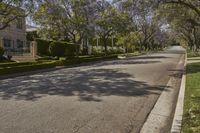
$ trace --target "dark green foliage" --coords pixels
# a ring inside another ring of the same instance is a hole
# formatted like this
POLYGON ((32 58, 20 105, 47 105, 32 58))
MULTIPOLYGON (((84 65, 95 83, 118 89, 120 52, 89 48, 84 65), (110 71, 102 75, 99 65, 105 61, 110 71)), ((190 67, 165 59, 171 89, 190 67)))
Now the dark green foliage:
POLYGON ((60 56, 72 57, 76 55, 76 53, 79 49, 79 45, 77 45, 70 43, 66 42, 50 41, 40 39, 36 39, 37 44, 38 48, 38 54, 42 56, 55 56, 62 57, 60 56))
POLYGON ((20 64, 17 65, 17 63, 12 65, 12 68, 11 66, 9 67, 7 66, 6 68, 4 65, 4 68, 0 66, 0 75, 10 74, 24 72, 32 71, 40 69, 48 68, 52 68, 56 66, 56 62, 48 62, 40 63, 36 63, 26 62, 28 63, 20 64))
POLYGON ((19 66, 32 65, 37 64, 37 62, 20 62, 22 63, 14 62, 10 62, 8 63, 0 63, 0 68, 13 67, 19 66))
POLYGON ((0 48, 0 59, 1 63, 3 61, 5 61, 5 57, 3 57, 4 51, 4 50, 1 46, 0 48))
POLYGON ((49 49, 49 53, 53 56, 55 56, 62 57, 60 56, 72 57, 76 55, 76 51, 78 51, 78 47, 79 49, 78 45, 72 44, 65 42, 51 42, 49 49))
POLYGON ((60 57, 65 55, 65 44, 60 42, 51 42, 49 48, 49 52, 52 56, 56 56, 60 57))
POLYGON ((66 44, 65 42, 65 56, 68 57, 74 57, 79 50, 80 46, 79 48, 79 45, 71 44, 66 44))
POLYGON ((37 35, 37 31, 28 31, 30 32, 26 32, 26 37, 27 41, 33 41, 37 38, 39 38, 38 33, 37 35))
POLYGON ((4 63, 0 64, 0 75, 3 75, 16 73, 27 72, 36 70, 49 68, 53 68, 57 66, 73 65, 82 63, 87 62, 97 61, 111 59, 117 59, 117 55, 110 55, 108 56, 96 56, 77 58, 72 58, 74 59, 60 61, 60 60, 45 61, 41 60, 36 62, 32 62, 14 63, 4 63))
POLYGON ((48 55, 50 55, 49 50, 50 43, 53 41, 38 39, 36 39, 37 45, 38 54, 41 56, 48 55))
POLYGON ((2 57, 4 53, 4 50, 1 46, 0 48, 0 59, 2 57))

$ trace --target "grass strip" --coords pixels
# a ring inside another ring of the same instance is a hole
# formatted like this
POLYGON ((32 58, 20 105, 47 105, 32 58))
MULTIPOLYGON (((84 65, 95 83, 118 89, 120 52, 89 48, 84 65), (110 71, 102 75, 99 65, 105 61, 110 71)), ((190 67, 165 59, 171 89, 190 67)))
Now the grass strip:
POLYGON ((185 97, 184 104, 184 108, 183 125, 182 132, 185 133, 199 133, 200 131, 200 63, 193 63, 187 65, 186 85, 185 97))

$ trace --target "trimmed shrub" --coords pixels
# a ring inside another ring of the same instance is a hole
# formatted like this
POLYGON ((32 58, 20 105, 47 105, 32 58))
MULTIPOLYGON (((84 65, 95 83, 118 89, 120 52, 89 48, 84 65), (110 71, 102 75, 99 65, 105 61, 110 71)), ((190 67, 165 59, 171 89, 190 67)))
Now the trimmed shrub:
POLYGON ((55 56, 62 57, 60 56, 72 57, 76 55, 76 51, 80 50, 79 49, 79 45, 72 44, 72 43, 57 41, 51 41, 39 39, 36 39, 38 51, 38 54, 41 56, 55 56))
POLYGON ((11 62, 9 63, 1 63, 0 66, 1 68, 10 67, 23 66, 28 65, 32 65, 38 63, 36 62, 19 62, 21 63, 15 62, 11 62))
POLYGON ((41 56, 50 55, 49 50, 50 43, 53 41, 44 40, 40 39, 36 39, 37 45, 37 50, 39 55, 41 56))
POLYGON ((42 69, 49 68, 53 68, 57 66, 69 65, 73 65, 87 62, 98 61, 112 59, 117 59, 117 55, 111 55, 107 56, 101 56, 97 57, 93 56, 89 57, 75 58, 69 60, 57 61, 39 62, 31 62, 13 63, 6 63, 0 64, 0 75, 10 74, 17 73, 32 71, 42 69))
POLYGON ((80 45, 71 44, 67 43, 69 44, 65 43, 65 56, 68 57, 73 57, 77 54, 75 53, 78 52, 80 47, 78 46, 80 45))
POLYGON ((56 56, 60 57, 65 55, 65 44, 60 42, 51 42, 49 48, 49 53, 53 56, 55 57, 56 56))
POLYGON ((110 48, 108 51, 108 54, 120 54, 124 53, 124 50, 119 48, 115 49, 110 48))
POLYGON ((57 56, 59 57, 63 56, 70 57, 74 57, 76 54, 76 49, 77 51, 79 47, 77 46, 79 45, 72 44, 65 42, 52 42, 50 45, 49 49, 49 53, 53 56, 57 56))
POLYGON ((34 41, 36 39, 34 38, 39 38, 37 31, 29 31, 27 32, 26 33, 26 37, 27 41, 34 41))
POLYGON ((98 47, 93 47, 92 50, 92 55, 103 55, 102 48, 98 47))
POLYGON ((10 74, 24 72, 32 71, 41 69, 50 68, 54 68, 56 66, 56 62, 47 62, 43 63, 36 63, 25 65, 18 66, 8 67, 1 69, 0 70, 0 75, 10 74))

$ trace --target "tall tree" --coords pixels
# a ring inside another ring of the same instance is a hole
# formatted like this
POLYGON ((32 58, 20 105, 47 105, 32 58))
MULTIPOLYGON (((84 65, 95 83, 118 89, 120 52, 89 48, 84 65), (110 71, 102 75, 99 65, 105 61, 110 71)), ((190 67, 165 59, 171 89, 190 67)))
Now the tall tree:
MULTIPOLYGON (((129 29, 128 28, 128 27, 130 28, 131 26, 130 19, 128 15, 128 14, 121 12, 117 11, 117 10, 114 6, 107 4, 108 5, 105 10, 99 13, 99 17, 96 22, 96 26, 97 30, 96 31, 98 35, 102 38, 104 46, 105 53, 107 53, 108 39, 113 35, 117 33, 124 32, 129 29)), ((105 2, 104 4, 106 4, 105 2)))
POLYGON ((45 2, 41 4, 39 8, 34 17, 34 19, 41 27, 41 31, 48 31, 48 32, 45 37, 48 38, 59 40, 69 40, 76 44, 80 44, 80 43, 84 36, 84 34, 89 34, 89 31, 92 30, 92 24, 88 22, 92 20, 89 20, 89 15, 90 9, 86 6, 90 5, 89 0, 80 0, 82 1, 74 0, 56 0, 58 1, 50 2, 45 2))
POLYGON ((25 17, 33 11, 37 1, 31 0, 0 0, 0 30, 2 30, 9 26, 13 21, 15 21, 20 18, 25 17))
MULTIPOLYGON (((200 1, 198 0, 158 0, 158 2, 162 7, 163 3, 165 5, 173 5, 177 6, 177 5, 192 13, 191 16, 195 16, 196 16, 195 20, 193 17, 189 18, 186 18, 187 21, 191 23, 191 24, 196 26, 200 26, 199 19, 200 21, 200 1)), ((175 6, 174 8, 176 8, 175 6)))
POLYGON ((160 15, 167 20, 170 25, 171 30, 176 33, 176 40, 180 40, 186 42, 190 49, 195 50, 197 50, 198 49, 200 44, 198 36, 199 36, 199 27, 198 23, 200 18, 195 10, 193 10, 193 6, 195 7, 198 7, 198 5, 192 5, 197 1, 168 1, 159 6, 159 15, 160 15), (191 7, 188 5, 191 5, 192 7, 191 7))

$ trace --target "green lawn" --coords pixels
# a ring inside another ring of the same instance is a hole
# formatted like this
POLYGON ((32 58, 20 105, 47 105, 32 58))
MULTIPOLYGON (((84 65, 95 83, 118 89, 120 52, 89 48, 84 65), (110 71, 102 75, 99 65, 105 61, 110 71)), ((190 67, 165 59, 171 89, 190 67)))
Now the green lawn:
POLYGON ((186 85, 185 99, 184 104, 184 110, 183 123, 183 127, 182 129, 183 133, 200 133, 200 63, 191 63, 193 64, 188 64, 187 67, 186 85))

